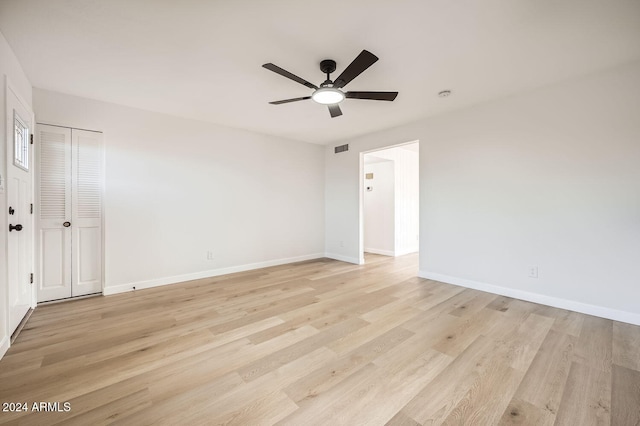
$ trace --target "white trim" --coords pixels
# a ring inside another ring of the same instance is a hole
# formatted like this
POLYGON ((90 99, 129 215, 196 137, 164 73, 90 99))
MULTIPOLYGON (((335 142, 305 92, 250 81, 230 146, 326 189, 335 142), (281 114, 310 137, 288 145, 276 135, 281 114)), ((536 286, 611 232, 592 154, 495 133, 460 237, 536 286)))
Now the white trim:
POLYGON ((418 274, 419 277, 483 291, 545 305, 618 321, 636 325, 640 325, 640 314, 603 307, 566 299, 515 289, 500 286, 441 274, 428 271, 420 270, 418 274))
POLYGON ((364 258, 360 259, 353 257, 330 253, 325 253, 324 257, 349 263, 360 265, 360 264, 364 264, 364 258))
MULTIPOLYGON (((8 76, 5 73, 5 88, 11 91, 26 110, 27 110, 34 116, 33 107, 25 100, 12 83, 8 76)), ((4 97, 8 98, 8 94, 6 92, 4 97)), ((32 126, 35 126, 35 119, 32 124, 32 126)), ((6 98, 4 102, 8 102, 6 98)))
POLYGON ((0 358, 1 360, 9 348, 10 346, 10 340, 9 336, 4 336, 0 342, 0 358))
POLYGON ((325 254, 319 253, 288 258, 278 259, 236 266, 203 271, 199 272, 167 277, 159 278, 104 287, 103 292, 105 296, 129 291, 133 291, 133 286, 137 290, 178 283, 193 280, 207 278, 234 273, 297 262, 302 261, 322 258, 325 254))
POLYGON ((396 253, 393 251, 380 249, 372 248, 368 248, 364 247, 364 252, 366 252, 374 254, 378 254, 382 255, 395 257, 396 253))
POLYGON ((359 151, 358 158, 358 255, 361 261, 357 263, 362 264, 364 263, 364 214, 364 196, 365 186, 364 179, 365 181, 364 170, 365 165, 364 162, 364 153, 359 151))
MULTIPOLYGON (((9 291, 8 268, 8 237, 6 231, 4 237, 0 242, 3 246, 5 255, 2 261, 6 265, 4 275, 0 281, 7 283, 0 290, 3 294, 1 295, 4 299, 4 317, 0 322, 0 324, 4 323, 4 327, 0 330, 2 337, 0 348, 0 360, 10 345, 6 339, 9 339, 8 330, 10 326, 10 312, 9 291)), ((9 96, 8 92, 10 84, 8 75, 4 74, 4 97, 3 101, 5 106, 5 116, 0 117, 6 124, 8 120, 8 114, 7 109, 9 96)), ((8 164, 6 159, 9 155, 9 141, 6 139, 5 150, 4 154, 5 158, 4 165, 0 165, 0 170, 5 170, 4 180, 8 179, 8 164)), ((2 192, 5 204, 8 206, 8 184, 6 184, 6 190, 2 192)), ((2 217, 4 221, 3 226, 7 226, 8 221, 6 216, 3 213, 2 217)), ((7 134, 0 134, 0 138, 5 139, 7 134)))
POLYGON ((419 248, 418 246, 414 246, 414 247, 407 249, 399 251, 396 251, 396 256, 402 256, 407 254, 419 252, 419 248))
POLYGON ((106 231, 106 174, 107 170, 106 155, 106 134, 100 131, 102 135, 101 142, 101 158, 102 162, 101 190, 101 257, 101 286, 102 294, 104 294, 106 285, 106 231))

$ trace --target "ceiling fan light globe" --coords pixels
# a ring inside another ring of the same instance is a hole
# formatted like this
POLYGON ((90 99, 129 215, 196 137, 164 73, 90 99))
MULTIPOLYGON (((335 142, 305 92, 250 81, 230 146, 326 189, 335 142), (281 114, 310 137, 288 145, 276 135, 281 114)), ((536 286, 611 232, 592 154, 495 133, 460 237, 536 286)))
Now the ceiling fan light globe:
POLYGON ((312 100, 320 104, 326 105, 330 105, 337 104, 341 102, 345 99, 345 95, 341 90, 333 88, 325 88, 323 87, 313 92, 312 96, 312 100))

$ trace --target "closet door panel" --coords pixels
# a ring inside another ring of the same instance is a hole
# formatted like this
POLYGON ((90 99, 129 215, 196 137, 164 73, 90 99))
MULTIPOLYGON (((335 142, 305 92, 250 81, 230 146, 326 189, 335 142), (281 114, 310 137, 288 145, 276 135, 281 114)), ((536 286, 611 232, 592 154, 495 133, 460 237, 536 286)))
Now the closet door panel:
POLYGON ((39 263, 37 274, 38 290, 38 298, 39 302, 71 297, 71 240, 72 236, 70 224, 71 218, 71 174, 71 129, 45 125, 38 125, 36 133, 37 137, 38 177, 38 195, 36 205, 36 211, 38 215, 39 231, 38 235, 39 263))
POLYGON ((72 129, 72 186, 73 190, 72 201, 72 229, 73 239, 72 266, 72 295, 77 296, 102 292, 102 187, 103 177, 102 133, 72 129))
POLYGON ((101 291, 101 273, 100 260, 101 254, 99 249, 101 240, 100 236, 101 232, 100 227, 95 227, 85 226, 77 230, 77 240, 75 245, 78 249, 78 264, 77 273, 79 285, 88 285, 93 286, 96 282, 98 285, 97 292, 101 291))

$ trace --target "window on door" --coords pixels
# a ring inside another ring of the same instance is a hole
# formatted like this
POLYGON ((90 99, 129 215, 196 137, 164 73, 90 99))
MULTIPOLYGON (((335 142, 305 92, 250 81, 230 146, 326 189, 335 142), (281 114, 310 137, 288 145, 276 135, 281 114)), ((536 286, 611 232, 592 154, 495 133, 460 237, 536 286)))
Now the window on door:
POLYGON ((27 126, 17 113, 14 113, 14 165, 26 171, 29 171, 29 130, 27 126))

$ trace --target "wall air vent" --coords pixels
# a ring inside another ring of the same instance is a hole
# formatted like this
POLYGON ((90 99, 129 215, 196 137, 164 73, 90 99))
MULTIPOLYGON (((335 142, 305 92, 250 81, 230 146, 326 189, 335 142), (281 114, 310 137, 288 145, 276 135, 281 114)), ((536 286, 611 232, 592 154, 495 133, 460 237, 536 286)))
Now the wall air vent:
POLYGON ((343 152, 348 151, 348 147, 349 148, 348 144, 346 144, 344 145, 338 146, 334 148, 334 152, 337 153, 335 154, 343 152))

